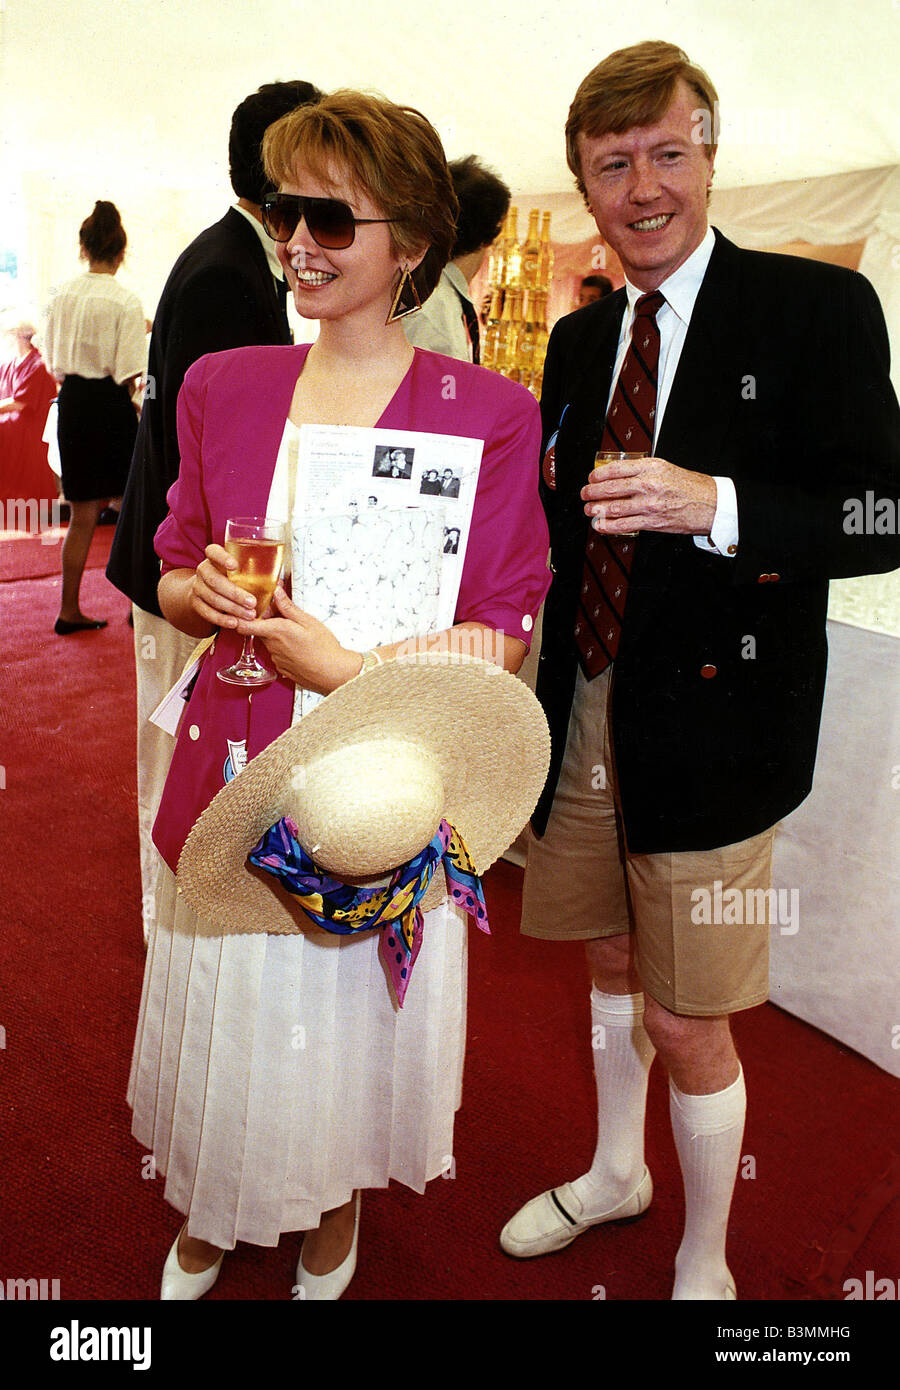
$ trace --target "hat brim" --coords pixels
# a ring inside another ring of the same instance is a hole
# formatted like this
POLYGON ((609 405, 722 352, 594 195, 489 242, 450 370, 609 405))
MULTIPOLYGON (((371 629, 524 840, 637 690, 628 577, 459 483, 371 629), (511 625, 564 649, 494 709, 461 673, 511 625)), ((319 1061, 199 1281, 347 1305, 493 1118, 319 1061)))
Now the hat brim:
MULTIPOLYGON (((542 790, 549 764, 550 738, 543 710, 528 686, 493 663, 451 652, 418 652, 379 664, 340 687, 249 762, 241 773, 219 792, 194 825, 179 858, 176 882, 190 906, 224 933, 307 931, 312 921, 270 875, 249 865, 246 856, 267 829, 292 811, 293 779, 302 778, 307 765, 325 752, 364 740, 394 737, 421 744, 439 763, 445 791, 444 818, 458 829, 480 876, 506 850, 526 824, 542 790)), ((443 872, 434 877, 422 905, 427 909, 442 901, 446 891, 443 872)))

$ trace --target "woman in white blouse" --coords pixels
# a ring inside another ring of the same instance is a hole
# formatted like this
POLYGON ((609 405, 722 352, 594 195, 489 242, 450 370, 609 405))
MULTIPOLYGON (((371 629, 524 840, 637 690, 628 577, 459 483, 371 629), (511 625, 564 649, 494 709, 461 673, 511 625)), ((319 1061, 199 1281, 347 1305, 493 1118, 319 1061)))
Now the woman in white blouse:
POLYGON ((127 239, 118 210, 111 202, 98 201, 79 231, 82 258, 88 260, 88 272, 61 287, 51 303, 42 354, 61 385, 58 403, 58 435, 64 497, 71 507, 71 518, 62 550, 62 598, 55 630, 58 635, 104 627, 107 622, 86 617, 80 609, 80 584, 90 544, 101 509, 124 491, 138 423, 130 392, 144 372, 146 324, 140 302, 134 294, 117 284, 114 278, 123 261, 127 239))

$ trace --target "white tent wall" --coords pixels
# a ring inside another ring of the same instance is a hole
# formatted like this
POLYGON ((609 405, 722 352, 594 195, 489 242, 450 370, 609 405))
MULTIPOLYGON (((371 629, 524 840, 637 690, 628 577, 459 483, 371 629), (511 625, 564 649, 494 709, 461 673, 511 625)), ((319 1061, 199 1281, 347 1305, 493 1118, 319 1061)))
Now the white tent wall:
MULTIPOLYGON (((51 180, 60 202, 39 202, 22 223, 53 235, 53 251, 25 243, 19 248, 26 265, 41 262, 41 274, 28 273, 24 290, 41 301, 71 263, 78 226, 100 196, 120 205, 131 241, 128 274, 151 315, 166 268, 193 234, 213 220, 230 196, 227 175, 227 132, 233 106, 262 82, 301 76, 328 90, 341 86, 373 88, 424 110, 437 125, 451 158, 476 152, 522 197, 550 191, 571 202, 572 180, 565 163, 563 129, 569 102, 584 73, 613 48, 655 36, 675 41, 711 73, 721 99, 716 189, 743 188, 890 166, 899 158, 888 93, 894 89, 900 8, 889 0, 863 0, 856 8, 835 0, 755 0, 744 6, 711 6, 703 0, 644 0, 630 17, 590 0, 562 0, 545 12, 531 0, 460 0, 453 6, 420 14, 404 0, 384 0, 368 8, 356 0, 331 0, 325 10, 292 0, 44 0, 0 0, 0 177, 6 197, 20 188, 31 205, 37 178, 51 180), (39 220, 46 214, 66 221, 59 233, 39 220)), ((560 241, 572 240, 560 215, 553 228, 560 241)))
POLYGON ((23 302, 43 311, 57 286, 82 272, 86 266, 78 257, 78 228, 91 211, 96 198, 112 197, 119 209, 129 238, 126 260, 117 278, 139 296, 146 316, 152 319, 161 290, 177 256, 196 234, 225 211, 229 201, 218 189, 204 195, 185 190, 138 186, 109 190, 105 184, 86 190, 80 181, 34 172, 23 176, 20 193, 23 231, 20 271, 23 302))

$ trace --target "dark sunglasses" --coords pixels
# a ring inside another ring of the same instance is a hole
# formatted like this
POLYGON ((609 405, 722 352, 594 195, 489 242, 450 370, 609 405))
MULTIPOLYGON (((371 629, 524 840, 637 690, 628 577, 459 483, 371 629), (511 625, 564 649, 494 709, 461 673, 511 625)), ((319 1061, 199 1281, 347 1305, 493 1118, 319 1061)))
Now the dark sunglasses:
POLYGON ((287 243, 294 234, 302 216, 313 239, 322 249, 345 249, 354 243, 356 225, 393 222, 399 219, 356 218, 347 204, 338 200, 272 192, 264 197, 261 206, 263 226, 270 237, 278 243, 287 243))

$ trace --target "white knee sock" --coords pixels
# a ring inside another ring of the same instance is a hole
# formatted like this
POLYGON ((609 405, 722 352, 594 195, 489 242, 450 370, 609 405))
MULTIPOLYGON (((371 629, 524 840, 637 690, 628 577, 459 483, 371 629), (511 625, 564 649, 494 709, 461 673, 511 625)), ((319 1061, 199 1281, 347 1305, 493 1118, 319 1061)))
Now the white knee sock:
POLYGON ((675 1300, 722 1299, 729 1277, 725 1256, 728 1218, 740 1155, 746 1108, 746 1092, 742 1069, 736 1080, 722 1091, 705 1095, 682 1094, 670 1080, 670 1115, 685 1188, 685 1225, 683 1238, 676 1259, 675 1300))
POLYGON ((582 1203, 585 1215, 597 1214, 611 1209, 633 1193, 641 1181, 644 1167, 644 1129, 648 1075, 656 1051, 643 1027, 644 995, 613 995, 602 993, 595 985, 591 992, 592 1039, 598 1110, 598 1138, 593 1162, 588 1172, 573 1182, 572 1186, 582 1203))

